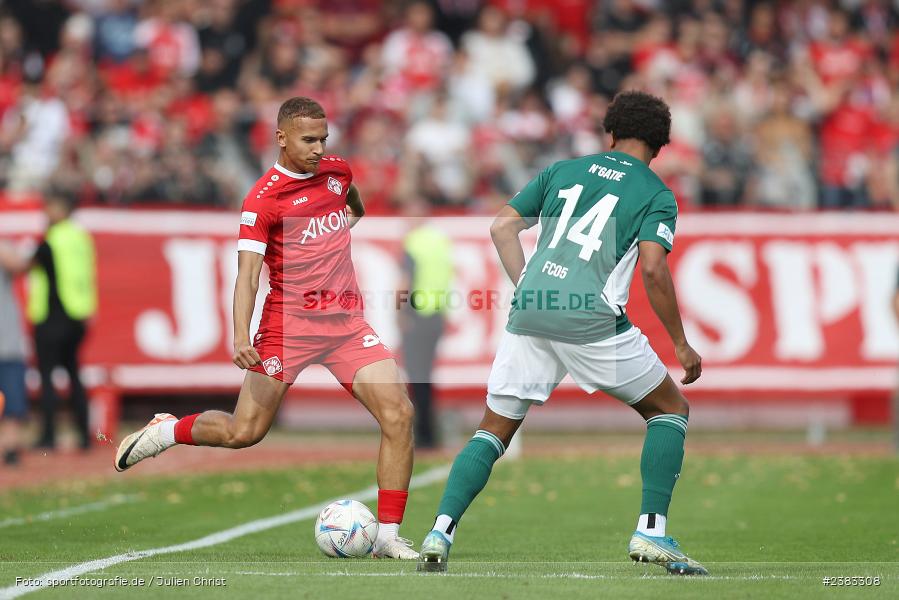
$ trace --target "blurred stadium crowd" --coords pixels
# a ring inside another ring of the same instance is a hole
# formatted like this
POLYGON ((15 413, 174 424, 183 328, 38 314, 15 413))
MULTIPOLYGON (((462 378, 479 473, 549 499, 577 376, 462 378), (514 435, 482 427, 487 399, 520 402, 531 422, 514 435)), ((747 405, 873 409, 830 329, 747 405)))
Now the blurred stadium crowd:
POLYGON ((332 126, 329 151, 348 156, 371 214, 393 214, 425 201, 446 211, 492 212, 546 164, 564 157, 603 150, 600 123, 609 100, 620 89, 641 88, 663 96, 673 107, 673 142, 653 165, 678 195, 682 208, 760 206, 791 209, 836 208, 899 210, 899 2, 891 0, 794 1, 692 0, 443 0, 412 2, 349 0, 7 0, 0 7, 0 175, 7 199, 26 198, 48 187, 76 193, 87 204, 116 205, 160 204, 236 206, 261 172, 274 161, 273 124, 279 103, 291 95, 309 95, 324 104, 332 126))

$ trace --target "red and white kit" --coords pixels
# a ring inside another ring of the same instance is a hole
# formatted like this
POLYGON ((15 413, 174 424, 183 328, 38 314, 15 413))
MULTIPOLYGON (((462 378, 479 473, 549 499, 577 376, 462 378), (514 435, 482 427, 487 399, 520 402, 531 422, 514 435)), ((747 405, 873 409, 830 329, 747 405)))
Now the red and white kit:
POLYGON ((260 326, 253 343, 263 363, 250 369, 291 384, 309 364, 323 364, 350 393, 356 371, 364 366, 393 356, 362 316, 363 304, 351 258, 349 221, 346 209, 346 196, 352 180, 352 172, 345 161, 335 156, 324 156, 317 173, 295 173, 276 163, 257 183, 245 198, 242 209, 238 250, 261 253, 270 271, 271 291, 266 299, 260 326))

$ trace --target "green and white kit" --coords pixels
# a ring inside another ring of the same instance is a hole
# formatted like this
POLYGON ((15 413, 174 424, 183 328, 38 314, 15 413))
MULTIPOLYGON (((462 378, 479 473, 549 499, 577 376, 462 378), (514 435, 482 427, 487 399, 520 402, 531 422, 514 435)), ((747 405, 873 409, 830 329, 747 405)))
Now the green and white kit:
POLYGON ((629 404, 636 403, 661 383, 667 372, 643 334, 630 323, 626 313, 629 291, 638 256, 638 242, 652 241, 672 250, 678 208, 672 193, 644 162, 622 152, 610 152, 558 162, 545 169, 508 203, 530 224, 541 224, 536 247, 518 281, 507 326, 488 381, 488 403, 494 411, 512 418, 522 418, 531 402, 542 404, 567 372, 586 391, 603 390, 629 404))

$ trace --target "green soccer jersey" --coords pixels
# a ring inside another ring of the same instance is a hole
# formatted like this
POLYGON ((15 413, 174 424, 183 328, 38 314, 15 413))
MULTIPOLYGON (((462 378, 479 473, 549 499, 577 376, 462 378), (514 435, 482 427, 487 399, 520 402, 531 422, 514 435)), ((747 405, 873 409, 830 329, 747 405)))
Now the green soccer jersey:
POLYGON ((621 152, 610 152, 559 162, 545 169, 508 203, 530 224, 540 222, 540 231, 535 251, 522 273, 514 294, 507 330, 513 333, 581 344, 599 341, 623 332, 631 327, 625 311, 638 253, 638 241, 653 241, 671 251, 678 208, 673 194, 643 161, 621 152))

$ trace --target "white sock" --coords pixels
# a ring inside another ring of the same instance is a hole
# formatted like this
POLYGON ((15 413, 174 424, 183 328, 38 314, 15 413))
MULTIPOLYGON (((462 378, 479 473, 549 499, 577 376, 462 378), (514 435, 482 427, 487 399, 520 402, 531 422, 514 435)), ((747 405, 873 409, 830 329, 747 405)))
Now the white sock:
POLYGON ((654 513, 648 514, 641 514, 638 520, 637 531, 649 536, 661 537, 665 536, 666 524, 666 516, 654 513))
POLYGON ((397 538, 400 525, 398 523, 380 523, 376 542, 383 542, 397 538))
POLYGON ((442 514, 437 517, 433 529, 443 534, 450 543, 453 543, 457 524, 449 515, 442 514))
POLYGON ((176 445, 174 431, 177 420, 170 419, 160 423, 160 440, 168 446, 176 445))

